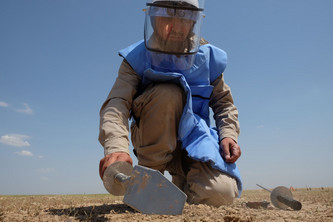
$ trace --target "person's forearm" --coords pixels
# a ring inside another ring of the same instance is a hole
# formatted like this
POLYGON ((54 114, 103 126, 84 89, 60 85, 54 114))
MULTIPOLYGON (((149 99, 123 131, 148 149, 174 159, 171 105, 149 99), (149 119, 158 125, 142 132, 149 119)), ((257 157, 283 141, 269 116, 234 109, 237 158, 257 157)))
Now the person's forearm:
POLYGON ((129 148, 129 142, 128 135, 129 131, 128 126, 129 110, 124 105, 122 99, 113 98, 115 99, 110 99, 108 103, 104 107, 101 111, 100 128, 99 140, 105 151, 104 154, 106 155, 115 152, 124 152, 129 153, 128 146, 129 148))
POLYGON ((239 123, 238 118, 238 111, 236 107, 233 102, 233 99, 231 94, 230 87, 224 82, 223 75, 219 76, 212 84, 214 87, 210 101, 210 105, 214 113, 214 117, 219 134, 220 141, 224 138, 230 138, 237 142, 240 131, 239 123))
POLYGON ((100 111, 100 126, 99 141, 105 150, 104 155, 116 152, 124 152, 129 153, 129 141, 128 137, 129 131, 129 127, 128 120, 130 116, 130 112, 133 98, 137 90, 140 78, 126 62, 123 62, 119 70, 119 74, 117 79, 107 99, 103 105, 100 111))

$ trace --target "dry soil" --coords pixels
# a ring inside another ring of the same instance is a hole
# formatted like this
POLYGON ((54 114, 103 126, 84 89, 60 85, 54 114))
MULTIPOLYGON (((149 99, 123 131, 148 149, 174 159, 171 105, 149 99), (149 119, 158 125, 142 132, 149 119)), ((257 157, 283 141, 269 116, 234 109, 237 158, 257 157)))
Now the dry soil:
POLYGON ((173 216, 159 215, 145 215, 135 211, 123 204, 122 197, 114 197, 110 195, 55 195, 33 196, 0 196, 0 221, 63 221, 67 222, 78 221, 129 221, 133 222, 138 221, 203 221, 207 222, 214 221, 225 221, 229 222, 234 221, 240 222, 253 221, 279 221, 283 222, 300 221, 333 221, 333 188, 309 188, 307 189, 297 189, 292 191, 294 198, 302 203, 302 209, 299 211, 276 209, 270 202, 270 196, 269 192, 262 190, 245 190, 240 198, 235 201, 233 205, 216 208, 205 205, 185 205, 182 215, 173 216), (261 207, 257 209, 248 207, 248 202, 262 202, 264 201, 269 202, 267 208, 261 207))

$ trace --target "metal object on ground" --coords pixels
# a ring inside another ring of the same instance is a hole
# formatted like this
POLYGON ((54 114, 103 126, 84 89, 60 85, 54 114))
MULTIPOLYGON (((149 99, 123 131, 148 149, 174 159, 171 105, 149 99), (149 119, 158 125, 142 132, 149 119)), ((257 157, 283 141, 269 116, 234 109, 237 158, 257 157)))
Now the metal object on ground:
POLYGON ((293 197, 292 193, 288 188, 281 186, 276 187, 273 191, 269 191, 271 190, 265 188, 258 184, 256 185, 271 193, 270 197, 271 199, 272 204, 276 207, 282 209, 286 209, 289 207, 293 209, 294 210, 301 210, 302 206, 302 204, 298 201, 293 199, 293 197))
POLYGON ((126 162, 115 162, 107 168, 103 176, 103 183, 108 192, 114 195, 124 195, 124 203, 138 211, 145 214, 178 215, 182 213, 187 196, 182 191, 166 178, 158 171, 142 166, 135 166, 132 170, 132 166, 126 162))

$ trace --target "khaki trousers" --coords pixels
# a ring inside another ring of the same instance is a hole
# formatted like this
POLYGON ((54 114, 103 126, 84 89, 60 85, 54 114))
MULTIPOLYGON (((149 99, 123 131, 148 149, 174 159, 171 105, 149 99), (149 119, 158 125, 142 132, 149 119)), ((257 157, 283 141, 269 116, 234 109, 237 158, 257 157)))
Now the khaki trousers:
POLYGON ((132 141, 139 165, 141 165, 161 171, 163 174, 166 169, 172 176, 172 182, 187 194, 188 197, 187 202, 191 204, 206 204, 216 206, 224 205, 233 203, 234 198, 238 196, 238 189, 235 179, 211 167, 209 163, 200 162, 192 159, 187 156, 186 151, 182 150, 180 145, 177 141, 178 126, 186 100, 184 92, 178 85, 167 83, 155 83, 148 86, 142 94, 133 101, 132 110, 135 117, 136 121, 132 123, 131 130, 132 141))

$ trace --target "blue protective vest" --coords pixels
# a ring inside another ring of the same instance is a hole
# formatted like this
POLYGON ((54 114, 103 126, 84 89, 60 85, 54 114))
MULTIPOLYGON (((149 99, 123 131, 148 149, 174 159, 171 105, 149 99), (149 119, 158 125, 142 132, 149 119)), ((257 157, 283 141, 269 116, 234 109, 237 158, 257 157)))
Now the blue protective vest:
POLYGON ((193 66, 188 70, 180 72, 163 72, 154 70, 147 58, 147 52, 143 41, 140 41, 118 52, 131 66, 137 74, 141 76, 143 88, 152 82, 170 82, 182 86, 186 95, 187 100, 179 125, 178 138, 182 143, 183 148, 188 152, 189 157, 202 162, 209 162, 216 169, 228 174, 236 179, 240 196, 242 189, 242 184, 239 171, 235 163, 226 163, 221 156, 221 151, 219 145, 219 138, 216 128, 210 128, 209 109, 209 104, 210 96, 213 90, 211 83, 219 77, 223 72, 226 66, 227 57, 224 51, 212 45, 208 44, 200 46, 199 51, 195 57, 193 66))

